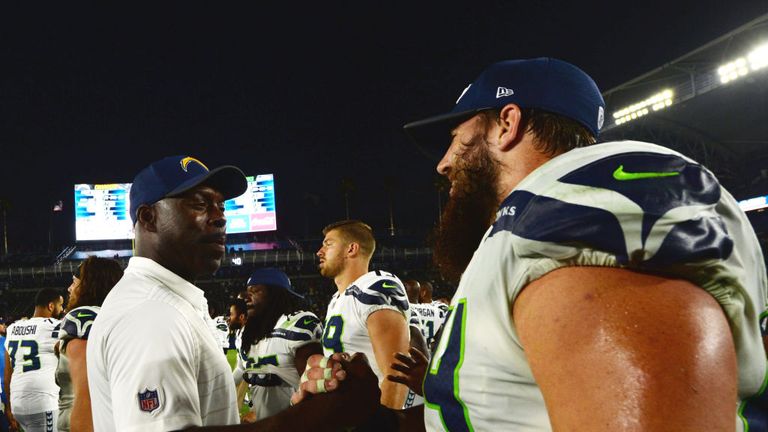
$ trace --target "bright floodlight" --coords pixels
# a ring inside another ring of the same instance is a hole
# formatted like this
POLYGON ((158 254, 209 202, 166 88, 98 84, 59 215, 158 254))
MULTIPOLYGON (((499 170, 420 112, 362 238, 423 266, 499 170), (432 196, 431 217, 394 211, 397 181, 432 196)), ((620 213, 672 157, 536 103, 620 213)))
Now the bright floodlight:
POLYGON ((750 52, 747 57, 752 71, 759 70, 768 65, 768 44, 764 44, 750 52))
POLYGON ((718 68, 718 73, 723 84, 727 83, 747 74, 749 72, 747 62, 744 58, 739 58, 718 68))
POLYGON ((719 67, 718 72, 721 83, 725 84, 735 80, 753 72, 768 66, 768 44, 764 44, 754 49, 744 57, 740 57, 719 67))
POLYGON ((622 109, 613 113, 613 117, 616 125, 620 125, 627 122, 649 114, 649 108, 654 111, 656 111, 671 106, 673 102, 674 92, 670 89, 665 90, 653 95, 647 99, 622 109))

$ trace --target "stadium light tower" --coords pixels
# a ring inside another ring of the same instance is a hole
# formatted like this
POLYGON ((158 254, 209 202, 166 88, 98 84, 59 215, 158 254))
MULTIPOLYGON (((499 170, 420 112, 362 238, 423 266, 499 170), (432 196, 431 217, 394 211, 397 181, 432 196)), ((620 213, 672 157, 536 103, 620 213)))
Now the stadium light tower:
POLYGON ((613 117, 616 125, 620 125, 646 115, 653 111, 654 112, 668 107, 672 105, 674 96, 674 91, 670 89, 666 89, 656 94, 655 94, 644 100, 628 106, 613 113, 613 117))

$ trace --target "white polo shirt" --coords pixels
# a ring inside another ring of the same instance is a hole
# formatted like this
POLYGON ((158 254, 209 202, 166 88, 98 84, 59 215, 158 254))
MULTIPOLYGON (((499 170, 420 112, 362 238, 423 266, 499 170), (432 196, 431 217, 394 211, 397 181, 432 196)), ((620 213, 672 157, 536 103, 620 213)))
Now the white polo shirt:
POLYGON ((98 431, 160 431, 177 430, 195 426, 239 424, 235 391, 230 368, 209 322, 207 302, 202 291, 193 285, 150 259, 132 257, 123 277, 108 295, 93 325, 87 347, 87 363, 94 427, 98 431))

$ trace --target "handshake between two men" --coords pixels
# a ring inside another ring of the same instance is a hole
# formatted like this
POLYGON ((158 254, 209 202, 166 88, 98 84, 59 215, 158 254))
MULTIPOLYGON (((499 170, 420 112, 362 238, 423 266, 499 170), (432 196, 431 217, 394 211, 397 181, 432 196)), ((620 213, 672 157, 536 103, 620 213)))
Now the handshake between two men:
MULTIPOLYGON (((338 353, 326 358, 319 354, 309 357, 298 391, 293 394, 290 404, 298 405, 310 398, 326 398, 327 409, 334 411, 334 424, 359 431, 372 431, 423 430, 423 406, 418 406, 404 410, 393 410, 380 405, 380 393, 378 380, 365 355, 361 353, 351 355, 347 353, 338 353)), ((409 355, 397 352, 391 367, 401 374, 387 376, 388 380, 405 385, 415 394, 422 395, 422 385, 428 363, 427 357, 416 348, 410 348, 409 355)))

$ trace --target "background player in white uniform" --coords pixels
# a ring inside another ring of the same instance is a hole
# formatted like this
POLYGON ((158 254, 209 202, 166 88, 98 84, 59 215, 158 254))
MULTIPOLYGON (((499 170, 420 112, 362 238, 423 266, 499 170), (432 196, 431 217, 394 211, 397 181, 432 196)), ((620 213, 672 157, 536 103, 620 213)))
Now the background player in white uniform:
POLYGON ((591 78, 572 65, 551 58, 503 62, 492 65, 463 93, 452 113, 405 126, 419 140, 430 127, 452 128, 452 144, 437 167, 453 183, 438 239, 436 253, 441 268, 462 277, 445 328, 425 380, 427 430, 731 430, 764 425, 766 356, 757 318, 766 308, 766 278, 762 255, 751 226, 730 195, 705 168, 675 152, 651 144, 628 142, 609 143, 573 150, 593 142, 603 121, 603 101, 591 78))
POLYGON ((227 319, 227 315, 217 315, 219 309, 209 304, 209 314, 211 318, 211 324, 217 334, 219 342, 224 353, 226 353, 229 347, 229 329, 227 319))
POLYGON ((68 290, 70 294, 67 306, 68 312, 62 320, 59 331, 58 354, 58 363, 56 371, 56 381, 60 387, 59 398, 59 410, 57 426, 59 431, 89 432, 93 430, 90 396, 87 378, 86 351, 87 341, 94 321, 107 294, 124 274, 120 264, 114 260, 92 256, 82 262, 73 275, 73 281, 68 290))
MULTIPOLYGON (((433 348, 435 338, 443 324, 448 311, 448 306, 440 302, 420 302, 421 296, 424 291, 420 282, 414 279, 407 279, 404 283, 409 300, 410 307, 418 318, 422 335, 430 352, 433 348)), ((423 354, 429 354, 427 351, 423 354)), ((429 297, 431 300, 431 293, 429 297)))
POLYGON ((228 333, 235 335, 234 347, 239 350, 241 345, 241 338, 242 332, 249 318, 250 314, 246 301, 240 298, 236 298, 229 307, 229 316, 227 320, 228 328, 228 333))
POLYGON ((12 424, 15 420, 26 432, 55 431, 58 413, 58 402, 59 388, 55 381, 55 373, 58 360, 54 352, 54 346, 58 338, 59 318, 63 310, 63 298, 58 291, 50 288, 44 288, 36 294, 34 316, 28 320, 17 321, 8 328, 5 344, 6 365, 5 374, 5 383, 6 391, 10 390, 6 411, 12 424))
POLYGON ((370 260, 375 249, 375 241, 370 226, 358 221, 341 221, 328 226, 323 230, 324 238, 322 246, 317 253, 321 275, 333 279, 338 291, 333 296, 328 307, 323 338, 323 346, 327 356, 335 352, 363 352, 373 364, 373 368, 379 379, 381 388, 381 404, 391 408, 402 408, 408 391, 407 387, 384 379, 386 375, 393 373, 391 363, 394 353, 407 353, 409 346, 409 333, 407 320, 409 316, 408 300, 401 282, 395 275, 381 271, 368 272, 370 260))
POLYGON ((300 374, 304 372, 309 356, 323 352, 320 342, 322 335, 322 326, 320 320, 311 312, 300 310, 298 301, 304 298, 294 290, 285 272, 272 268, 258 269, 251 275, 247 283, 249 293, 252 293, 253 316, 249 317, 242 332, 235 378, 240 377, 250 385, 251 414, 249 421, 268 417, 289 408, 291 395, 298 389, 300 374))

